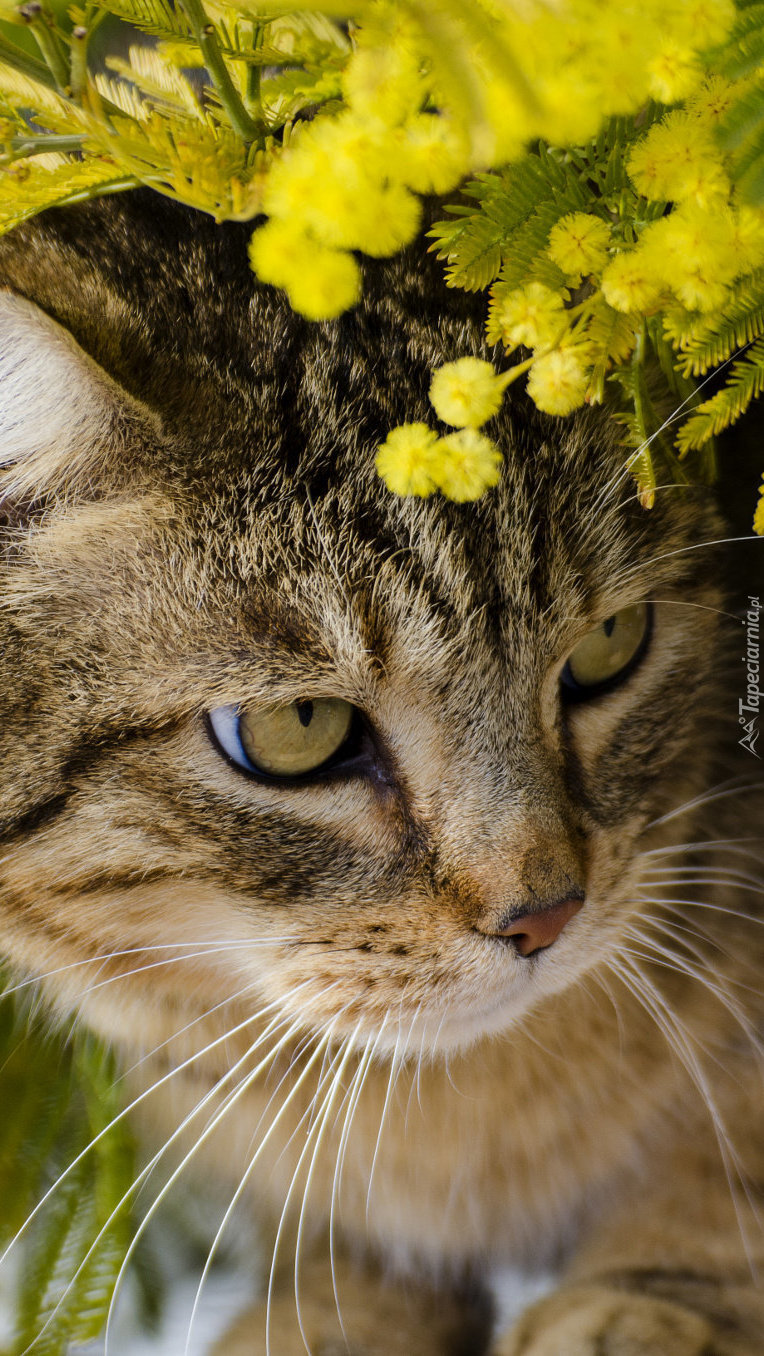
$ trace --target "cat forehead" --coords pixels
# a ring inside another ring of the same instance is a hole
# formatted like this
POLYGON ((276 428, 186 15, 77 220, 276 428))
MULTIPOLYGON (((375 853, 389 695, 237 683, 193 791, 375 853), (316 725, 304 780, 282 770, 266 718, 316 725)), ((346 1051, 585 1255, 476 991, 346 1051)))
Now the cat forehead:
MULTIPOLYGON (((179 611, 214 598, 217 614, 241 613, 244 625, 310 640, 344 635, 348 614, 363 619, 367 634, 421 628, 427 618, 433 636, 461 636, 484 616, 527 618, 534 626, 612 585, 626 569, 707 533, 708 515, 688 498, 681 504, 662 493, 650 514, 641 509, 610 425, 591 411, 566 421, 542 417, 526 399, 512 399, 488 429, 505 457, 500 485, 475 504, 400 499, 385 488, 374 471, 375 449, 397 422, 435 420, 427 395, 434 365, 469 352, 495 358, 482 339, 484 302, 444 286, 440 267, 423 252, 368 268, 362 303, 335 323, 314 326, 295 317, 274 289, 257 288, 247 267, 245 228, 219 228, 200 214, 182 213, 151 196, 132 195, 46 216, 0 241, 0 279, 62 322, 114 385, 87 379, 97 404, 111 413, 97 428, 96 456, 87 460, 77 426, 77 460, 58 437, 44 456, 23 452, 14 477, 26 492, 39 472, 76 504, 51 549, 70 559, 121 552, 125 561, 142 535, 137 518, 162 546, 135 567, 139 585, 148 566, 162 583, 170 574, 179 611), (94 514, 76 503, 94 491, 101 502, 132 495, 146 506, 147 513, 94 514), (135 407, 123 407, 118 390, 124 390, 135 407), (188 587, 178 588, 178 561, 188 587)), ((35 399, 51 406, 56 396, 42 385, 35 399)), ((79 418, 82 382, 71 380, 66 393, 76 392, 79 418)), ((56 337, 57 354, 69 349, 56 337)))
POLYGON ((340 456, 318 482, 310 478, 234 487, 194 503, 195 525, 189 530, 195 569, 219 597, 233 596, 253 626, 280 637, 287 646, 312 638, 319 651, 324 638, 344 633, 352 617, 356 636, 370 652, 385 652, 392 636, 427 634, 446 645, 471 637, 505 619, 513 633, 556 627, 559 617, 589 607, 620 605, 625 592, 638 597, 651 581, 667 577, 667 561, 650 571, 660 548, 686 541, 687 513, 673 522, 660 508, 651 515, 638 506, 633 483, 620 458, 607 456, 586 475, 570 473, 571 447, 583 434, 571 424, 552 457, 541 449, 536 461, 505 439, 506 455, 500 484, 475 503, 453 504, 439 495, 423 500, 392 495, 373 472, 373 458, 359 468, 340 456), (634 570, 637 578, 623 581, 634 570))

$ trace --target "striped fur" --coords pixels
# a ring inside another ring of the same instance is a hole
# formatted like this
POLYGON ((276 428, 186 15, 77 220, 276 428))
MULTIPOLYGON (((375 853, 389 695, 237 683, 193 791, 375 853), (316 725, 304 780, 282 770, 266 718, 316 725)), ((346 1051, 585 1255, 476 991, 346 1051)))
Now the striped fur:
MULTIPOLYGON (((742 628, 722 585, 721 524, 709 491, 662 489, 651 513, 640 509, 610 427, 594 412, 568 422, 542 417, 519 396, 491 425, 506 462, 501 484, 474 506, 396 499, 374 477, 374 447, 397 422, 431 418, 427 393, 432 366, 468 352, 486 356, 478 304, 445 286, 420 246, 398 260, 368 266, 363 303, 332 324, 307 324, 247 271, 245 227, 222 226, 141 193, 43 216, 0 241, 0 457, 3 491, 0 943, 21 976, 36 977, 62 1021, 79 1015, 141 1063, 135 1077, 147 1134, 235 1188, 280 1235, 270 1312, 271 1356, 322 1350, 341 1339, 334 1289, 353 1353, 493 1352, 495 1356, 571 1356, 761 1352, 764 1309, 751 1275, 763 1252, 757 1211, 764 1156, 750 1128, 761 1108, 756 970, 761 950, 753 788, 708 801, 707 790, 734 776, 742 628), (214 748, 204 716, 213 707, 310 697, 339 696, 366 712, 375 748, 366 773, 285 786, 242 776, 214 748), (645 658, 626 682, 595 702, 563 705, 558 680, 568 654, 605 617, 643 598, 653 600, 654 630, 645 658), (526 960, 492 936, 506 915, 581 889, 587 902, 552 948, 526 960), (558 1270, 561 1288, 493 1338, 485 1296, 494 1266, 558 1270), (302 1335, 294 1298, 294 1248, 313 1253, 301 1290, 302 1335), (417 1283, 399 1312, 397 1286, 417 1283)), ((225 1356, 264 1351, 264 1307, 224 1342, 225 1356)))

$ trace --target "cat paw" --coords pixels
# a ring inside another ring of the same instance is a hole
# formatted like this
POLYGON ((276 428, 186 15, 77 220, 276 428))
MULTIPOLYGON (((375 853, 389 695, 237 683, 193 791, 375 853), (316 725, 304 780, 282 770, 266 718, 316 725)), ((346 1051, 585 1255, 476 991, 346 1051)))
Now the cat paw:
POLYGON ((470 1302, 456 1293, 431 1291, 422 1285, 400 1286, 377 1275, 337 1260, 334 1271, 337 1294, 325 1266, 306 1267, 301 1278, 299 1321, 293 1288, 275 1291, 269 1310, 261 1303, 243 1314, 216 1347, 212 1356, 265 1356, 267 1350, 275 1356, 359 1356, 441 1356, 447 1352, 479 1356, 488 1346, 492 1309, 486 1297, 471 1297, 470 1302))
POLYGON ((530 1308, 508 1333, 491 1347, 491 1356, 669 1356, 707 1356, 712 1351, 720 1356, 727 1350, 716 1343, 717 1334, 706 1318, 668 1300, 592 1285, 561 1290, 530 1308))

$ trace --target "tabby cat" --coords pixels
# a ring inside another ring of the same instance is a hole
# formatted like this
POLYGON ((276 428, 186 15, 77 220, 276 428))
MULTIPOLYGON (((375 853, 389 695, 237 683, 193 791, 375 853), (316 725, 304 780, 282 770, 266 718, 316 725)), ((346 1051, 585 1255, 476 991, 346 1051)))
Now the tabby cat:
POLYGON ((133 1069, 135 1112, 171 1174, 222 1178, 232 1201, 221 1234, 245 1202, 271 1240, 262 1301, 221 1342, 221 1355, 479 1356, 749 1356, 764 1351, 760 1044, 760 895, 751 751, 738 749, 747 633, 756 642, 756 602, 726 597, 719 543, 728 535, 708 490, 663 487, 651 512, 641 507, 611 426, 593 411, 568 421, 541 416, 520 396, 488 427, 506 458, 500 485, 474 505, 393 497, 375 475, 374 450, 396 424, 433 418, 427 395, 432 367, 465 354, 486 355, 479 301, 449 289, 423 247, 366 268, 364 300, 334 323, 306 323, 248 272, 245 226, 213 222, 142 191, 49 214, 12 232, 0 243, 0 453, 3 499, 0 947, 20 975, 39 977, 53 1012, 84 1021, 115 1044, 133 1069), (521 1314, 502 1314, 489 1295, 498 1268, 524 1273, 537 1297, 521 1314))

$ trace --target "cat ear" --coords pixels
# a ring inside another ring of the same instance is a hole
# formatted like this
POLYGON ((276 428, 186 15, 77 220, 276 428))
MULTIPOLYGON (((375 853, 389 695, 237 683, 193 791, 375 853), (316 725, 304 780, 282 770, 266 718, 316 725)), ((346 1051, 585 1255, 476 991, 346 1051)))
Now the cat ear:
POLYGON ((111 464, 128 439, 149 423, 157 434, 161 426, 157 417, 124 391, 79 346, 70 333, 30 301, 11 292, 0 290, 0 498, 4 503, 64 497, 99 481, 99 472, 111 464))

